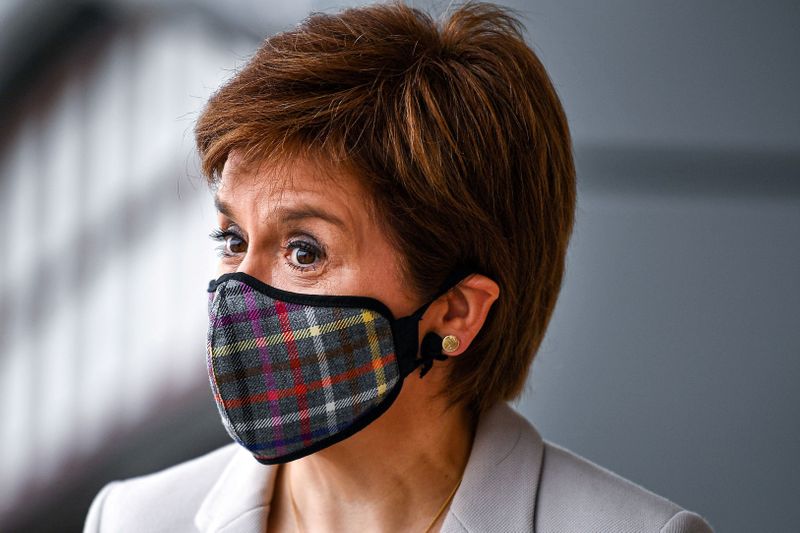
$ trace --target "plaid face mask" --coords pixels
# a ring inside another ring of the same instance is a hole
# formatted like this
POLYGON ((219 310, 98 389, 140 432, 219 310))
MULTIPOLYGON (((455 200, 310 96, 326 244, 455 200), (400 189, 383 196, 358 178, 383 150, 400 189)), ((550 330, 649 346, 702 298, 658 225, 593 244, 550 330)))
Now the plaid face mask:
POLYGON ((418 323, 427 307, 469 273, 468 269, 460 268, 448 277, 434 298, 407 317, 396 319, 383 303, 370 297, 313 295, 282 291, 241 272, 225 274, 209 283, 209 318, 207 362, 211 388, 225 428, 232 438, 250 451, 260 463, 275 464, 298 459, 347 438, 373 421, 388 409, 400 392, 403 380, 418 366, 422 365, 420 376, 424 376, 435 359, 444 360, 440 336, 430 331, 418 346, 418 323))

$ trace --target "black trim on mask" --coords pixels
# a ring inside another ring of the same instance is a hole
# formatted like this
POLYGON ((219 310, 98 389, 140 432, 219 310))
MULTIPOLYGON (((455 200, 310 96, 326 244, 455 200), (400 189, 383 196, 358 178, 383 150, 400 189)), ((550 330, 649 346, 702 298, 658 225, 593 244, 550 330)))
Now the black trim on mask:
MULTIPOLYGON (((354 421, 352 425, 343 430, 323 439, 308 447, 274 459, 264 459, 253 456, 259 462, 266 465, 270 465, 279 464, 292 461, 314 453, 339 442, 349 437, 364 428, 384 413, 394 402, 398 396, 402 387, 404 379, 400 379, 397 384, 384 399, 381 403, 367 411, 366 415, 354 421)), ((250 450, 246 446, 244 447, 254 454, 259 452, 250 450)))
POLYGON ((388 307, 378 300, 370 297, 343 295, 313 295, 286 291, 267 284, 254 277, 242 272, 225 273, 215 280, 210 280, 207 292, 216 292, 217 286, 231 279, 241 282, 274 299, 294 304, 324 307, 366 308, 377 312, 390 320, 396 320, 388 307))
POLYGON ((442 337, 434 332, 428 332, 423 339, 421 345, 418 342, 418 324, 427 308, 438 298, 446 293, 466 277, 478 270, 468 265, 463 265, 455 268, 444 280, 437 291, 429 298, 427 302, 410 315, 390 322, 393 333, 393 338, 401 376, 404 378, 421 365, 420 377, 422 378, 430 369, 434 360, 446 360, 447 358, 441 351, 442 337), (421 358, 416 358, 419 352, 421 358))
MULTIPOLYGON (((397 320, 387 306, 375 298, 363 296, 341 295, 313 295, 288 291, 269 285, 254 277, 243 272, 233 272, 221 275, 219 278, 209 281, 207 292, 215 292, 218 285, 230 279, 236 280, 246 284, 272 298, 283 301, 300 305, 306 305, 330 307, 365 308, 379 312, 390 320, 397 320)), ((462 266, 455 269, 447 276, 436 293, 431 297, 429 301, 409 316, 421 316, 431 303, 449 290, 468 275, 476 270, 466 266, 462 266)))

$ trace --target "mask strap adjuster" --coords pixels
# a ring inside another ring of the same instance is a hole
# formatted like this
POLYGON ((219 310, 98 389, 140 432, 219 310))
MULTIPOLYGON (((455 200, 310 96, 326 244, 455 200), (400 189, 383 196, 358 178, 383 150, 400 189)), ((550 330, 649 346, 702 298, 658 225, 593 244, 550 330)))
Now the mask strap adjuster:
POLYGON ((468 266, 462 266, 455 269, 445 280, 440 288, 430 300, 411 315, 397 320, 393 326, 396 340, 401 339, 405 341, 402 346, 397 346, 401 373, 404 377, 420 365, 420 379, 432 368, 434 360, 445 361, 449 357, 442 352, 442 337, 434 332, 428 332, 423 338, 419 349, 414 341, 417 335, 418 323, 431 303, 441 296, 446 293, 468 275, 477 271, 477 270, 468 266), (416 358, 418 348, 420 357, 416 358))
POLYGON ((421 357, 414 362, 418 365, 421 365, 420 370, 420 379, 432 368, 434 360, 444 361, 449 358, 442 353, 442 337, 434 332, 428 332, 423 338, 421 345, 420 352, 421 357))

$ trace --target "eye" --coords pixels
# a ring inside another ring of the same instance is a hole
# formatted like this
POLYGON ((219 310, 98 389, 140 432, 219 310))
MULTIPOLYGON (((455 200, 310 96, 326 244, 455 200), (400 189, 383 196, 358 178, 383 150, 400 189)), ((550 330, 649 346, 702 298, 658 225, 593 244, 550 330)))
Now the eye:
POLYGON ((289 243, 286 247, 289 255, 287 263, 293 268, 303 271, 310 270, 315 270, 320 260, 324 255, 321 249, 316 245, 306 241, 297 240, 289 243))
POLYGON ((220 229, 215 229, 210 235, 211 239, 221 242, 221 245, 217 247, 218 252, 220 256, 228 257, 237 255, 245 252, 247 248, 245 240, 236 232, 232 230, 232 227, 224 230, 220 229))

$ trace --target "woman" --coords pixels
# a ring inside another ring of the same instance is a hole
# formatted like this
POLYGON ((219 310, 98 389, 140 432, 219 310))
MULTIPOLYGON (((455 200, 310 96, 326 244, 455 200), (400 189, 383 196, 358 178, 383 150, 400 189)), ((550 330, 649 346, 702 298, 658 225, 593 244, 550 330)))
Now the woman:
POLYGON ((519 394, 558 297, 575 205, 575 179, 567 121, 544 68, 523 40, 518 20, 492 4, 472 3, 457 8, 439 25, 424 13, 401 4, 365 6, 334 15, 314 14, 292 30, 268 38, 250 62, 211 98, 196 127, 196 139, 205 172, 214 191, 220 227, 211 235, 220 242, 219 277, 209 284, 208 369, 212 389, 224 425, 236 443, 154 475, 110 484, 95 498, 85 531, 451 531, 711 531, 703 519, 545 440, 505 403, 519 394))

